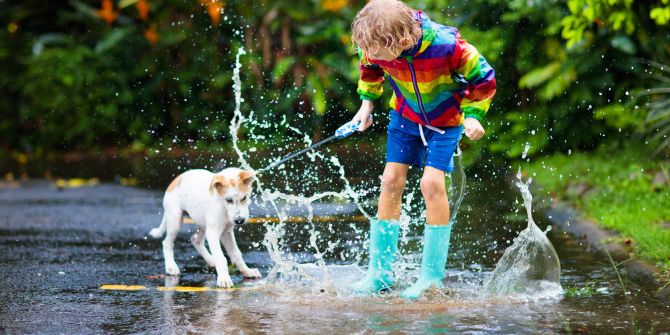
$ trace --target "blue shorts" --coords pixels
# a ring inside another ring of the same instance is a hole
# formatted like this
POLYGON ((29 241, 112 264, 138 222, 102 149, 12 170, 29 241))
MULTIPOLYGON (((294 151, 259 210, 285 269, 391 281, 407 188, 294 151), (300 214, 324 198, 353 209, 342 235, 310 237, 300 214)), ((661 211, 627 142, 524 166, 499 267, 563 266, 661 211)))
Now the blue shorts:
POLYGON ((429 129, 423 126, 423 133, 427 143, 427 147, 423 142, 420 134, 419 125, 403 117, 395 111, 390 111, 390 121, 387 133, 388 134, 386 150, 386 162, 400 163, 415 166, 421 168, 425 166, 429 166, 445 172, 452 172, 454 168, 453 159, 452 159, 462 132, 462 126, 445 128, 443 134, 429 129))

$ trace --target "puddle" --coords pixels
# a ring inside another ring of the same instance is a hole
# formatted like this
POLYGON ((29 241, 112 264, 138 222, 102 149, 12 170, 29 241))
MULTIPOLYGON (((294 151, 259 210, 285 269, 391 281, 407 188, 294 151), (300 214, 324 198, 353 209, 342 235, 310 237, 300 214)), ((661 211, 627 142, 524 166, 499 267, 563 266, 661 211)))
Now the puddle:
MULTIPOLYGON (((238 290, 194 289, 215 286, 215 272, 207 268, 188 240, 194 225, 184 225, 175 245, 175 257, 184 274, 177 280, 163 277, 161 242, 146 237, 149 230, 159 224, 161 192, 104 184, 59 191, 51 182, 29 182, 16 189, 0 189, 0 331, 14 333, 313 333, 515 333, 670 333, 670 312, 644 288, 628 282, 629 299, 621 292, 616 274, 609 264, 587 253, 581 245, 561 231, 551 230, 547 234, 561 261, 561 285, 565 288, 591 286, 599 288, 591 297, 565 298, 550 288, 534 294, 485 295, 483 285, 507 247, 529 223, 511 212, 523 209, 518 191, 507 188, 498 176, 505 171, 468 171, 470 182, 453 231, 444 290, 429 292, 415 303, 396 297, 401 288, 411 283, 410 277, 420 262, 422 225, 418 170, 411 170, 404 199, 397 286, 392 292, 372 297, 352 296, 348 286, 364 274, 356 264, 365 264, 368 223, 360 218, 374 212, 383 155, 335 154, 327 146, 280 167, 269 177, 258 180, 252 217, 271 217, 266 224, 249 224, 236 229, 236 238, 248 265, 259 268, 266 279, 259 281, 244 281, 238 273, 231 272, 235 284, 255 288, 238 290), (148 289, 135 291, 99 289, 102 284, 141 285, 148 289), (335 214, 347 213, 331 220, 313 219, 335 214), (160 289, 178 286, 191 289, 160 289), (288 219, 297 216, 305 221, 288 219)), ((230 131, 237 157, 226 156, 226 164, 259 168, 292 151, 313 143, 311 138, 284 122, 276 126, 241 113, 241 96, 236 93, 236 111, 230 131), (263 142, 278 127, 296 137, 277 144, 279 149, 267 156, 251 155, 238 147, 237 130, 244 124, 247 141, 263 142)), ((182 160, 155 157, 130 163, 122 159, 90 164, 92 176, 107 180, 115 178, 95 175, 119 167, 116 173, 125 174, 131 165, 132 176, 143 185, 159 189, 173 177, 174 172, 193 167, 211 168, 221 164, 220 157, 187 158, 182 160)), ((534 213, 540 227, 548 225, 538 212, 534 213)))

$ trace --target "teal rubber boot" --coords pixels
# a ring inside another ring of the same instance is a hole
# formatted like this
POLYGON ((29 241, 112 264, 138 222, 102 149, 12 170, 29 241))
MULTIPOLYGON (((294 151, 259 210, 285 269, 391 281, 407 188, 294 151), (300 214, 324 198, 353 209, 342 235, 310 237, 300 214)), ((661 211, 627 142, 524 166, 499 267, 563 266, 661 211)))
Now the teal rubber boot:
POLYGON ((392 265, 395 260, 398 249, 398 245, 399 230, 400 226, 398 220, 384 220, 372 219, 370 225, 370 231, 369 262, 367 271, 365 277, 352 285, 353 292, 357 294, 369 295, 386 289, 390 289, 393 284, 394 280, 392 265))
POLYGON ((448 257, 451 231, 451 224, 444 226, 438 226, 425 224, 423 255, 419 278, 415 283, 401 292, 401 297, 408 299, 418 299, 424 291, 433 286, 439 288, 443 288, 442 280, 444 275, 446 262, 448 257))

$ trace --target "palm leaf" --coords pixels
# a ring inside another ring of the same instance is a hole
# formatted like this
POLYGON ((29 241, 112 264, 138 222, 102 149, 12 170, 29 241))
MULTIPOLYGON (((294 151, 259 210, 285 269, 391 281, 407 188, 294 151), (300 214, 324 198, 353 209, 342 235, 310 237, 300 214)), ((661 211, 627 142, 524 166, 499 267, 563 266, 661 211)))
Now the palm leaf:
MULTIPOLYGON (((648 111, 644 122, 647 136, 649 137, 652 142, 657 142, 658 146, 656 150, 657 154, 661 152, 670 152, 670 87, 657 87, 643 91, 641 96, 648 96, 651 100, 647 106, 648 111)), ((665 78, 670 80, 670 78, 665 78)))

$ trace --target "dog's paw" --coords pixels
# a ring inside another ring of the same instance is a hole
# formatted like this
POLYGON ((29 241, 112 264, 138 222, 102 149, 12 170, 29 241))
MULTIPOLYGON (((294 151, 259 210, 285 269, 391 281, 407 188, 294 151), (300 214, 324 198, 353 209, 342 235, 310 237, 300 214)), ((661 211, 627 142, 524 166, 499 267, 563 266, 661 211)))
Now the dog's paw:
POLYGON ((171 263, 173 264, 166 264, 165 269, 167 274, 176 276, 180 274, 180 272, 179 268, 176 263, 171 263))
POLYGON ((245 278, 261 278, 262 276, 259 270, 255 268, 250 268, 246 271, 243 271, 242 273, 245 278))
POLYGON ((232 280, 229 275, 224 275, 226 276, 218 276, 217 279, 217 287, 225 288, 229 288, 233 286, 233 284, 232 280))

